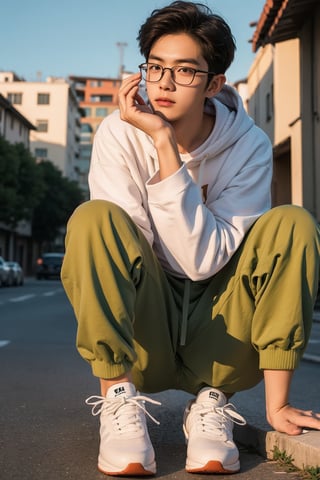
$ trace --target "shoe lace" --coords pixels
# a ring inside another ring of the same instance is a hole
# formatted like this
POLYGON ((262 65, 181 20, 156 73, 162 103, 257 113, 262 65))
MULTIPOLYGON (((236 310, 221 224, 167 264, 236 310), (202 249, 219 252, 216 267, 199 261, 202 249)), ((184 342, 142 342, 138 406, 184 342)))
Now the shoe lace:
POLYGON ((221 407, 214 407, 211 405, 199 404, 201 405, 194 404, 193 407, 195 413, 197 413, 197 426, 201 431, 209 434, 220 435, 224 433, 228 433, 230 426, 230 422, 240 425, 246 425, 246 420, 236 411, 236 407, 231 403, 228 403, 221 407))
POLYGON ((152 421, 158 425, 161 423, 149 413, 145 407, 146 402, 156 405, 161 405, 161 402, 157 401, 145 396, 139 395, 127 397, 122 396, 117 398, 108 398, 101 396, 91 396, 85 400, 85 404, 92 406, 91 412, 93 416, 96 416, 103 412, 113 415, 115 423, 117 423, 119 430, 125 427, 126 431, 130 430, 135 430, 140 422, 139 417, 137 414, 137 408, 149 417, 152 421))

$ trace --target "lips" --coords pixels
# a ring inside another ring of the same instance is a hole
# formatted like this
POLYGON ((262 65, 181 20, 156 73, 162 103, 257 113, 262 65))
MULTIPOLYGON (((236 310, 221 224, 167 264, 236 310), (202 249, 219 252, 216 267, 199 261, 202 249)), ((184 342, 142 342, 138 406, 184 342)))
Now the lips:
POLYGON ((165 106, 170 106, 174 105, 175 102, 165 97, 160 97, 156 99, 155 102, 157 105, 167 107, 165 106))

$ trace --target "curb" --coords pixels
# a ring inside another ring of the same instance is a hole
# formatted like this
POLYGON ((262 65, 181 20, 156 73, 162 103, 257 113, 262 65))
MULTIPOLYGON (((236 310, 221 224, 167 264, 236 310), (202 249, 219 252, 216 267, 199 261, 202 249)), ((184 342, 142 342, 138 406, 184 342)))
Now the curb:
POLYGON ((255 449, 260 455, 269 460, 273 460, 273 451, 276 446, 281 452, 285 452, 288 457, 291 457, 292 463, 297 468, 302 470, 306 468, 315 467, 320 467, 320 431, 307 431, 301 435, 291 436, 271 430, 269 431, 262 430, 249 424, 243 427, 235 425, 234 434, 235 441, 246 447, 255 449))

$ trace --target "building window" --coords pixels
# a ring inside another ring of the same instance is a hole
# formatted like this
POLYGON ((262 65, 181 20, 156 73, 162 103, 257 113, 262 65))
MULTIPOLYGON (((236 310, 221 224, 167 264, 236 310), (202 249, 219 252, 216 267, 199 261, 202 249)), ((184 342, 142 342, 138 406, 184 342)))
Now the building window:
POLYGON ((82 107, 83 113, 84 111, 84 116, 87 117, 91 117, 91 108, 87 107, 82 107))
POLYGON ((35 154, 36 158, 37 158, 40 159, 38 158, 46 159, 48 154, 48 150, 45 148, 35 148, 35 154))
POLYGON ((85 159, 90 160, 92 149, 92 145, 90 144, 86 144, 88 145, 80 145, 80 157, 81 159, 85 159))
POLYGON ((50 94, 46 93, 38 93, 37 98, 37 104, 40 105, 48 105, 50 102, 50 94))
POLYGON ((90 82, 90 86, 93 87, 99 87, 103 86, 103 82, 100 80, 93 80, 90 82))
POLYGON ((48 120, 37 120, 36 123, 37 131, 42 132, 48 132, 48 120))
POLYGON ((84 89, 86 85, 86 82, 84 81, 79 81, 75 82, 75 88, 78 89, 84 89))
POLYGON ((84 133, 91 133, 92 131, 92 126, 90 124, 86 123, 82 123, 81 126, 81 132, 84 133))
POLYGON ((103 107, 99 107, 101 108, 96 108, 96 117, 103 117, 107 116, 108 113, 108 109, 103 107))
POLYGON ((111 95, 91 95, 90 100, 90 101, 94 103, 101 102, 106 102, 111 103, 113 100, 113 96, 111 95))
POLYGON ((13 104, 20 105, 22 104, 22 93, 8 93, 8 97, 7 97, 9 101, 13 104))
POLYGON ((271 90, 266 96, 266 121, 268 122, 272 119, 273 113, 273 85, 271 86, 271 90))

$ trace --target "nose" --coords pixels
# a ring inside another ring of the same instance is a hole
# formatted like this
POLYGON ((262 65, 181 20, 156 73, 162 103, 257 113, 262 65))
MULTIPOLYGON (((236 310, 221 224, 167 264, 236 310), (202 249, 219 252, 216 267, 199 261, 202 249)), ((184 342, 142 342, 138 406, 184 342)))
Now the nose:
POLYGON ((173 79, 173 73, 171 69, 167 67, 168 68, 164 68, 163 71, 162 77, 159 82, 161 88, 169 89, 170 88, 174 88, 175 85, 173 79))

